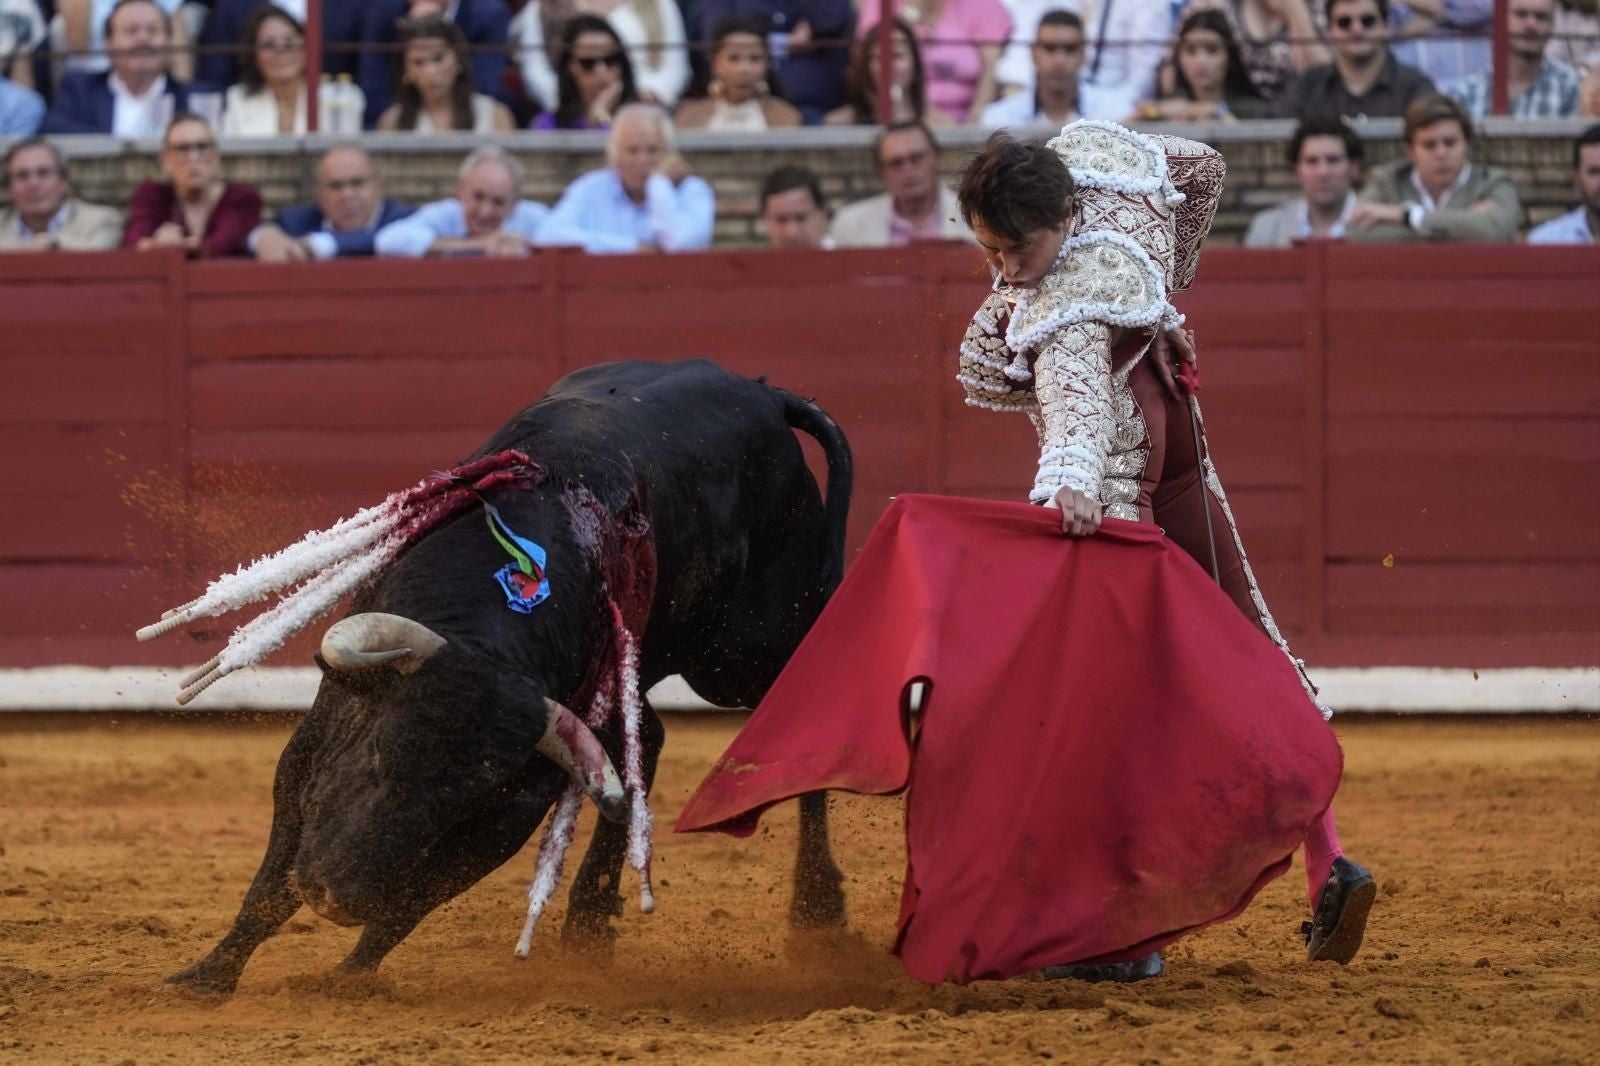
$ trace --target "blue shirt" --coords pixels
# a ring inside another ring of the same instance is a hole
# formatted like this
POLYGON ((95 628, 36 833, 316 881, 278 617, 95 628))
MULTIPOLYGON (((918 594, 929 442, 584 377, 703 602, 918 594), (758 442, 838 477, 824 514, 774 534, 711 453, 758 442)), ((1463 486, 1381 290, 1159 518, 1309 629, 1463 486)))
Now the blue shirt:
MULTIPOLYGON (((461 239, 469 236, 465 213, 459 200, 453 198, 427 204, 407 218, 387 225, 378 232, 375 242, 377 256, 394 257, 423 257, 437 239, 461 239)), ((531 243, 539 243, 541 231, 551 209, 534 201, 520 200, 501 227, 501 231, 523 238, 531 243)))
POLYGON ((1587 208, 1580 206, 1572 211, 1547 221, 1532 229, 1527 236, 1528 243, 1538 245, 1565 244, 1596 244, 1596 234, 1590 229, 1587 214, 1587 208))
POLYGON ((38 131, 46 112, 45 104, 39 95, 0 76, 0 137, 28 138, 38 131))
POLYGON ((579 244, 590 252, 637 252, 642 245, 653 245, 665 252, 702 250, 711 246, 716 200, 709 184, 691 175, 676 186, 664 175, 653 175, 647 180, 645 203, 637 204, 626 194, 616 170, 604 169, 586 173, 571 183, 545 224, 541 244, 579 244))

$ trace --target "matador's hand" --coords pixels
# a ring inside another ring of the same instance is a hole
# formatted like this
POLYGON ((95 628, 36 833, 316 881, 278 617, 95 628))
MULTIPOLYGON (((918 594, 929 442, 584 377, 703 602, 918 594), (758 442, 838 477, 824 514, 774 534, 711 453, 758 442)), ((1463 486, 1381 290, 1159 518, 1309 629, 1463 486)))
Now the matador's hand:
POLYGON ((1148 356, 1163 387, 1174 400, 1183 402, 1184 394, 1175 377, 1175 371, 1180 363, 1187 363, 1191 369, 1197 369, 1197 356, 1193 340, 1193 332, 1179 327, 1173 327, 1156 334, 1148 356))
POLYGON ((1102 505, 1089 499, 1087 495, 1065 486, 1058 490, 1047 506, 1062 510, 1062 531, 1073 536, 1088 536, 1098 531, 1102 523, 1103 513, 1102 505))

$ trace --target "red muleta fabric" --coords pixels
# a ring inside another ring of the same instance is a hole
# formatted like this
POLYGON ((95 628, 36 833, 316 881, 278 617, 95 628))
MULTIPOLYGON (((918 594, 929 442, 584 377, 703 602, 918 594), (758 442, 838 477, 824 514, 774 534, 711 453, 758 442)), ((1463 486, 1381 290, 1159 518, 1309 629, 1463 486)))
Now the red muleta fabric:
POLYGON ((1309 826, 1331 802, 1343 768, 1340 749, 1286 660, 1189 557, 1152 526, 1109 519, 1097 536, 1072 540, 1061 533, 1059 512, 1020 504, 909 494, 893 501, 825 611, 755 714, 687 804, 676 829, 748 835, 771 804, 820 788, 886 795, 907 787, 908 862, 896 948, 910 976, 928 982, 1005 978, 1055 963, 1135 959, 1200 926, 1237 915, 1265 883, 1284 872, 1309 826), (904 731, 902 700, 916 678, 929 684, 914 742, 904 731))

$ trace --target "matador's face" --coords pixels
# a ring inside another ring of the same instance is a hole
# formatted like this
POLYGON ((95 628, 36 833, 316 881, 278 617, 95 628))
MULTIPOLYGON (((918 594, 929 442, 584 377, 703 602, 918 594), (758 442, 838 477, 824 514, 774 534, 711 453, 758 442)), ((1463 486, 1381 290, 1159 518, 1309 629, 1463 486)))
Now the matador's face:
POLYGON ((1043 227, 1024 233, 1019 241, 994 233, 981 218, 973 220, 972 230, 990 266, 1006 284, 1018 288, 1032 288, 1038 286, 1054 266, 1067 232, 1069 222, 1063 222, 1059 227, 1043 227))

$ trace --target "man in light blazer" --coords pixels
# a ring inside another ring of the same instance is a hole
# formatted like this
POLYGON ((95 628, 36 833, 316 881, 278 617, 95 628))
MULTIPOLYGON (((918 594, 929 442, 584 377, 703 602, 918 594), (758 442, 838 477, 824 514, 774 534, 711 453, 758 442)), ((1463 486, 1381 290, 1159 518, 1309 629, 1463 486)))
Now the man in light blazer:
POLYGON ((1310 116, 1298 125, 1288 147, 1288 159, 1303 194, 1256 214, 1251 222, 1243 243, 1247 248, 1289 247, 1295 240, 1316 238, 1337 239, 1344 237, 1346 224, 1357 202, 1355 187, 1359 182, 1364 153, 1362 141, 1351 125, 1337 116, 1310 116))
POLYGON ((120 245, 123 229, 123 214, 114 208, 89 203, 70 196, 66 164, 55 146, 41 138, 31 138, 14 143, 3 158, 10 206, 0 210, 0 252, 79 251, 111 250, 120 245))
POLYGON ((902 246, 925 240, 974 240, 962 217, 955 192, 938 180, 939 146, 927 125, 914 120, 889 126, 878 139, 874 152, 885 193, 843 207, 837 213, 829 232, 836 248, 902 246))

